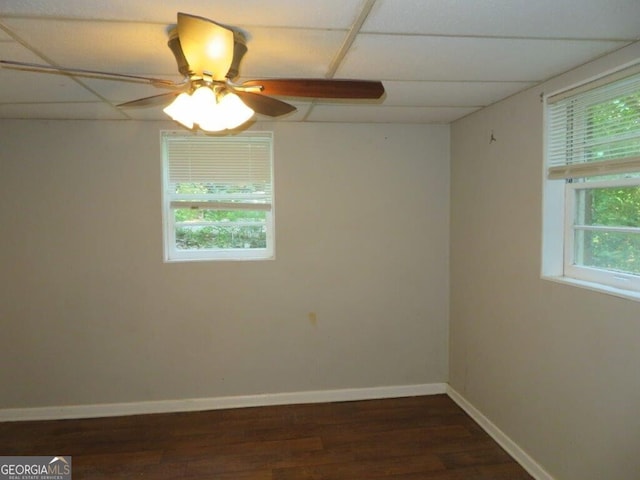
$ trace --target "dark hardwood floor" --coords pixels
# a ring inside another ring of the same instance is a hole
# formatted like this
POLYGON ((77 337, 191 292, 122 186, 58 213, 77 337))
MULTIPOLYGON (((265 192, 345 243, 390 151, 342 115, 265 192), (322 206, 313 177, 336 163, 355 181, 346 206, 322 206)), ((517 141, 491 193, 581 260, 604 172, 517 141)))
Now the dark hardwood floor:
POLYGON ((0 455, 72 455, 73 480, 93 479, 264 480, 342 479, 347 480, 383 479, 432 480, 519 480, 533 479, 446 395, 407 398, 235 409, 200 412, 145 415, 92 419, 0 423, 0 455))

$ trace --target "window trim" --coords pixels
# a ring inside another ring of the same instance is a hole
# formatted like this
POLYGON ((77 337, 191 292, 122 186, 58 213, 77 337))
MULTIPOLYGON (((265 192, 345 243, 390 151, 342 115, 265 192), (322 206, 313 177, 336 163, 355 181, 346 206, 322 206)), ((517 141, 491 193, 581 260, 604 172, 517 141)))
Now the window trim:
POLYGON ((169 163, 165 143, 165 138, 171 136, 178 136, 184 138, 206 135, 199 132, 195 133, 169 130, 161 130, 160 135, 161 147, 162 197, 163 255, 165 263, 201 261, 240 261, 275 260, 275 232, 274 212, 275 208, 274 173, 273 133, 261 131, 240 132, 233 137, 245 136, 250 137, 268 137, 270 141, 270 174, 271 190, 268 203, 230 202, 218 200, 205 200, 202 196, 195 194, 173 194, 168 191, 169 181, 169 163), (213 209, 266 211, 265 225, 266 229, 266 248, 243 249, 239 248, 218 249, 182 250, 176 249, 176 225, 174 211, 177 206, 213 209))

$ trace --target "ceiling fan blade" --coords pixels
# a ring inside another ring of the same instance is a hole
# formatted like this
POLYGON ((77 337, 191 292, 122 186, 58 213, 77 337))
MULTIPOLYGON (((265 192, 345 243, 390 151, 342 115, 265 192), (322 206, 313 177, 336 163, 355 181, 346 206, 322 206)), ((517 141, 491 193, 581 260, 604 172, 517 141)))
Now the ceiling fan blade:
POLYGON ((143 107, 148 107, 160 105, 169 103, 169 101, 178 96, 181 92, 177 91, 151 96, 142 98, 123 103, 116 106, 120 108, 143 107))
POLYGON ((234 91, 234 93, 240 97, 243 102, 257 113, 269 116, 276 117, 290 113, 296 110, 296 107, 285 102, 260 94, 248 92, 234 91))
POLYGON ((145 83, 160 87, 170 88, 183 86, 183 83, 177 83, 170 80, 133 75, 83 69, 64 67, 58 67, 46 65, 15 61, 5 60, 0 60, 0 64, 5 68, 55 74, 79 76, 91 78, 102 78, 111 80, 132 82, 135 83, 145 83))
POLYGON ((381 81, 353 80, 329 79, 262 79, 246 81, 241 85, 244 87, 253 87, 257 86, 261 87, 261 92, 266 95, 301 97, 330 98, 361 99, 379 99, 384 93, 384 87, 381 81))
POLYGON ((178 15, 177 28, 180 45, 191 72, 198 76, 209 75, 215 80, 224 80, 233 60, 234 46, 234 32, 230 29, 208 19, 180 12, 178 15))

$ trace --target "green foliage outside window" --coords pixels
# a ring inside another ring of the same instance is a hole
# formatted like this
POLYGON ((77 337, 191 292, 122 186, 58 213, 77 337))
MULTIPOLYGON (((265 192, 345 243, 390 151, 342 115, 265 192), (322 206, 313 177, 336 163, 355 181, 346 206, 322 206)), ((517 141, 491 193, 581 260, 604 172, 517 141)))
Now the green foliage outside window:
POLYGON ((260 225, 256 226, 239 226, 229 225, 229 226, 181 227, 176 228, 176 244, 178 249, 199 249, 222 248, 266 248, 266 232, 264 227, 260 225))
MULTIPOLYGON (((267 212, 263 210, 229 209, 222 210, 203 208, 175 208, 174 212, 176 225, 176 245, 178 249, 206 249, 219 248, 223 249, 232 248, 266 248, 266 218, 267 212)), ((209 183, 178 183, 176 187, 176 193, 190 195, 197 195, 200 200, 209 195, 228 203, 239 202, 245 203, 254 201, 258 202, 261 198, 260 186, 250 185, 237 186, 221 185, 209 183)))
MULTIPOLYGON (((577 240, 584 248, 582 264, 599 268, 631 273, 640 274, 640 233, 628 232, 617 232, 593 230, 577 231, 577 240)), ((628 187, 596 188, 581 192, 586 209, 584 223, 588 225, 614 227, 640 227, 640 187, 636 186, 628 187)))

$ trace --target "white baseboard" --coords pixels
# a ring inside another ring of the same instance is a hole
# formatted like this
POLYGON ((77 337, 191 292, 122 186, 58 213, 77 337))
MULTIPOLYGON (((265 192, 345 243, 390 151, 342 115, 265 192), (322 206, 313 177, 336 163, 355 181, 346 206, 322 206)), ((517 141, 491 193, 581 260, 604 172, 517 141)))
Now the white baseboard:
POLYGON ((347 389, 266 394, 205 398, 185 399, 103 404, 0 409, 0 422, 13 421, 69 419, 74 418, 89 418, 175 412, 198 411, 260 406, 348 401, 441 394, 447 393, 447 385, 443 383, 427 384, 347 389))
POLYGON ((456 403, 477 423, 508 453, 531 475, 537 480, 554 480, 554 478, 547 472, 531 457, 493 423, 453 388, 447 386, 447 395, 456 403))

